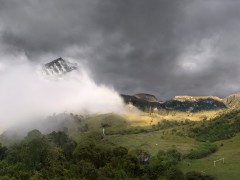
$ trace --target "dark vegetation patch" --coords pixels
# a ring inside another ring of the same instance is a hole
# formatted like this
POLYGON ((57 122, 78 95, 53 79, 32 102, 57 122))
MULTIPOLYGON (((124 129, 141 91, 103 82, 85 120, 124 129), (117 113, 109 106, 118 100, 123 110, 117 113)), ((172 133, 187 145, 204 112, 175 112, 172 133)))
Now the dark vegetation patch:
POLYGON ((184 180, 187 177, 175 166, 182 160, 183 155, 175 149, 170 149, 166 151, 159 151, 157 155, 152 157, 146 152, 142 150, 139 150, 134 153, 129 153, 128 149, 124 147, 107 144, 103 139, 95 138, 95 136, 89 136, 77 142, 72 139, 64 132, 53 132, 47 135, 43 135, 37 130, 33 130, 22 140, 8 147, 0 146, 0 175, 1 179, 87 179, 91 180, 100 179, 157 179, 159 178, 184 180))
POLYGON ((215 180, 217 179, 213 176, 208 175, 200 173, 200 172, 195 171, 191 171, 191 172, 186 173, 186 180, 215 180))
POLYGON ((209 98, 207 99, 200 99, 196 101, 183 101, 173 100, 167 101, 162 104, 162 108, 175 110, 179 111, 183 111, 185 112, 187 111, 192 112, 205 111, 210 110, 214 110, 219 109, 226 108, 225 104, 222 102, 209 98))
POLYGON ((153 111, 154 108, 162 109, 179 111, 186 112, 195 112, 204 111, 221 109, 226 108, 226 106, 223 102, 210 98, 205 99, 201 99, 194 101, 187 101, 171 100, 159 103, 160 102, 153 102, 142 99, 140 99, 134 96, 125 95, 121 95, 125 103, 130 103, 142 110, 146 112, 153 111))
POLYGON ((202 145, 197 148, 198 149, 193 150, 188 154, 186 156, 187 158, 192 159, 199 159, 207 156, 217 151, 218 149, 217 145, 215 144, 208 143, 203 145, 202 145))

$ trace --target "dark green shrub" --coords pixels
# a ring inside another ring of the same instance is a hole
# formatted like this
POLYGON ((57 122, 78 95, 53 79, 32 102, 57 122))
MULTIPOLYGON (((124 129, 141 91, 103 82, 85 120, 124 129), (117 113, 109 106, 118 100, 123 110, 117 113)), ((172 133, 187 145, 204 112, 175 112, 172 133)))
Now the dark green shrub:
POLYGON ((186 173, 186 180, 215 180, 217 179, 213 176, 208 175, 204 175, 200 173, 195 171, 191 171, 191 172, 186 173))
POLYGON ((182 171, 181 171, 175 167, 171 167, 167 172, 167 179, 170 180, 185 180, 185 177, 182 171))
POLYGON ((187 156, 187 158, 192 159, 199 159, 207 156, 217 151, 218 149, 217 145, 208 143, 209 144, 205 144, 199 147, 196 150, 192 150, 187 156))

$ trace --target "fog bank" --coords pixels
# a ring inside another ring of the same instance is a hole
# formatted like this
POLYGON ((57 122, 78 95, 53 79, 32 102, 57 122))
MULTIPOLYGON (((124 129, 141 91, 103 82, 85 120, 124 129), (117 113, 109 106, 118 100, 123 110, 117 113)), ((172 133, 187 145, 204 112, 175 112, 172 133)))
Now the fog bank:
POLYGON ((12 55, 1 54, 0 63, 0 82, 1 86, 0 91, 0 118, 1 130, 15 124, 31 120, 32 121, 46 117, 55 113, 57 114, 65 112, 81 114, 104 113, 113 112, 118 113, 124 111, 123 101, 114 89, 103 85, 96 84, 84 67, 80 63, 78 69, 62 76, 52 77, 44 76, 41 71, 41 63, 31 63, 23 53, 17 53, 12 55))

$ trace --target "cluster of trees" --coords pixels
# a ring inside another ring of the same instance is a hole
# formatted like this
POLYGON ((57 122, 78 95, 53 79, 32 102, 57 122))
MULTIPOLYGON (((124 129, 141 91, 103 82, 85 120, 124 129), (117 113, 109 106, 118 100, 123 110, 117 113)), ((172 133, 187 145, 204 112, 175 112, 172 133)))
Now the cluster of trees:
POLYGON ((189 180, 216 180, 216 178, 214 176, 203 174, 199 172, 193 171, 186 173, 186 179, 189 180))
POLYGON ((199 159, 207 156, 217 151, 218 149, 217 145, 215 144, 208 143, 203 145, 202 145, 197 148, 198 149, 193 150, 188 154, 186 156, 187 158, 192 159, 199 159))
POLYGON ((27 136, 21 141, 7 148, 2 146, 0 149, 1 154, 0 169, 0 176, 4 179, 31 179, 51 179, 59 176, 60 177, 66 173, 65 163, 70 162, 73 158, 73 153, 77 145, 74 141, 69 138, 65 133, 61 132, 53 132, 46 136, 42 135, 38 130, 34 130, 29 132, 27 136))
POLYGON ((207 110, 212 110, 217 109, 226 108, 225 104, 222 102, 217 101, 211 98, 206 98, 208 99, 200 99, 196 101, 185 101, 171 100, 167 101, 162 104, 162 108, 167 109, 175 110, 179 111, 188 112, 186 111, 195 112, 207 110))
POLYGON ((201 99, 194 101, 182 101, 171 99, 173 100, 166 101, 162 103, 154 102, 147 101, 142 99, 139 99, 133 96, 123 95, 121 95, 124 100, 126 104, 131 103, 135 106, 145 112, 151 113, 155 110, 153 109, 156 108, 163 112, 167 114, 171 111, 173 110, 186 112, 190 111, 191 112, 197 112, 206 110, 210 110, 226 108, 226 105, 222 102, 216 100, 212 98, 202 99, 201 99))
POLYGON ((207 141, 212 142, 218 141, 219 140, 228 139, 234 136, 235 136, 236 133, 240 132, 240 111, 234 111, 227 114, 224 114, 217 117, 212 120, 201 125, 191 129, 189 133, 190 136, 195 138, 200 141, 207 142, 207 141))
POLYGON ((182 173, 176 166, 182 160, 182 155, 177 150, 173 149, 166 151, 159 151, 156 157, 151 157, 151 160, 143 164, 137 154, 129 153, 127 149, 123 147, 117 147, 112 145, 104 144, 104 140, 97 143, 88 139, 77 143, 66 135, 64 132, 53 132, 47 135, 43 135, 37 130, 33 130, 22 140, 8 147, 0 146, 0 175, 1 179, 88 179, 92 180, 99 179, 155 179, 162 178, 176 180, 192 179, 193 173, 187 176, 182 173))

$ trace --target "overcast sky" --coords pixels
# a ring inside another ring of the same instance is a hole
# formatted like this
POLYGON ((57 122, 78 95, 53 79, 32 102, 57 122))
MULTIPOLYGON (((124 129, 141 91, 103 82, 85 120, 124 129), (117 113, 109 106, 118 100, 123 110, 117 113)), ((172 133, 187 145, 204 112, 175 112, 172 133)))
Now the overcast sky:
POLYGON ((168 99, 176 95, 215 95, 224 97, 232 93, 240 92, 240 1, 234 0, 66 0, 0 0, 0 45, 7 53, 24 52, 29 60, 37 63, 41 61, 47 62, 60 56, 67 58, 71 57, 77 59, 88 67, 96 81, 113 87, 120 93, 131 94, 143 92, 155 94, 160 99, 168 99))

